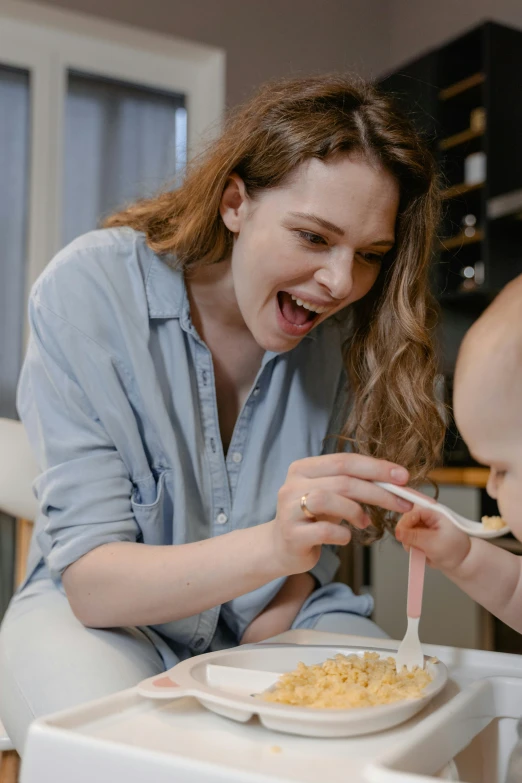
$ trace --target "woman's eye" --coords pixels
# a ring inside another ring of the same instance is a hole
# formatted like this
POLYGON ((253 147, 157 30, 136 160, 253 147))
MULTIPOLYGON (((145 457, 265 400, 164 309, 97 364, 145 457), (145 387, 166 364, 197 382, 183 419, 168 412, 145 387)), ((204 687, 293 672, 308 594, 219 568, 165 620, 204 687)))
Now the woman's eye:
POLYGON ((298 230, 297 235, 302 239, 309 244, 316 245, 327 245, 326 241, 323 237, 312 232, 302 230, 298 230))
POLYGON ((384 256, 383 254, 368 252, 366 253, 360 253, 361 258, 368 263, 373 264, 381 264, 383 260, 384 256))

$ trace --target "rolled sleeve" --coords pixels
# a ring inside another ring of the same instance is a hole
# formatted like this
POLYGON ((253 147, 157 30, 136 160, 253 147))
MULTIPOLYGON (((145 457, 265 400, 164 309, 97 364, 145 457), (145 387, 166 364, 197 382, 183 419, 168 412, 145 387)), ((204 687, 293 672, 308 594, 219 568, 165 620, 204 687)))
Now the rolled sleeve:
POLYGON ((334 547, 323 545, 320 558, 315 567, 310 570, 310 572, 317 580, 321 587, 326 585, 332 582, 340 564, 340 560, 334 547))
MULTIPOLYGON (((128 469, 103 425, 75 373, 79 360, 89 371, 101 364, 95 354, 99 347, 88 343, 77 330, 53 312, 36 301, 33 294, 29 308, 31 338, 18 389, 18 409, 41 471, 33 486, 40 506, 42 516, 36 529, 37 540, 53 578, 59 578, 67 566, 96 547, 112 541, 135 541, 140 533, 131 505, 132 483, 128 469)), ((102 381, 101 377, 91 379, 94 383, 102 381)))

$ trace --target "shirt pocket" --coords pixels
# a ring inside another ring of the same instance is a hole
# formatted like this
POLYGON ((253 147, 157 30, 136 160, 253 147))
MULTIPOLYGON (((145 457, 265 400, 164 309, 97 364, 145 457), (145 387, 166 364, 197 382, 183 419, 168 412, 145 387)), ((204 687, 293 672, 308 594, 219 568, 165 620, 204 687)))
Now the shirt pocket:
POLYGON ((139 535, 137 540, 146 544, 157 545, 172 543, 172 527, 173 517, 171 484, 170 479, 172 470, 164 470, 156 474, 152 474, 145 479, 136 482, 131 498, 131 507, 140 531, 139 535))

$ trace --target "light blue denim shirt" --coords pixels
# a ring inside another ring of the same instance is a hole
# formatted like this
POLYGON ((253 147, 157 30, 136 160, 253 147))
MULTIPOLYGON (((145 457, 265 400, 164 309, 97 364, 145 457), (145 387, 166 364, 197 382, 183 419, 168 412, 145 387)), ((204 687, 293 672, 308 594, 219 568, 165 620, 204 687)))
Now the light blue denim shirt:
MULTIPOLYGON (((136 541, 152 545, 184 544, 264 523, 275 516, 277 495, 292 461, 321 453, 344 387, 339 326, 327 322, 315 330, 292 351, 281 354, 267 352, 238 419, 226 457, 220 439, 212 356, 193 326, 182 272, 171 267, 147 246, 144 235, 129 228, 94 231, 75 240, 55 257, 33 287, 29 305, 31 338, 19 385, 18 408, 41 470, 34 486, 41 509, 29 554, 28 580, 38 565, 47 569, 59 587, 64 569, 93 548, 112 541, 136 541)), ((232 639, 239 639, 249 623, 268 604, 284 582, 282 578, 196 616, 153 627, 179 645, 198 653, 210 647, 219 623, 226 625, 232 639)), ((322 586, 331 583, 339 562, 333 550, 323 546, 321 559, 312 572, 322 586)), ((370 614, 371 598, 351 596, 353 612, 370 614)))

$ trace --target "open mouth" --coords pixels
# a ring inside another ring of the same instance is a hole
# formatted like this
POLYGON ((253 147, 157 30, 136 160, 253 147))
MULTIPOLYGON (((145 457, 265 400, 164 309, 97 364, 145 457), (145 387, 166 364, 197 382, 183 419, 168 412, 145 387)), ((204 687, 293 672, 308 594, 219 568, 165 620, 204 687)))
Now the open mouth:
MULTIPOLYGON (((311 328, 314 321, 319 317, 320 313, 313 310, 305 303, 295 297, 284 291, 279 291, 277 297, 280 311, 282 316, 288 324, 301 329, 311 328)), ((327 308, 320 308, 322 310, 327 308)))

